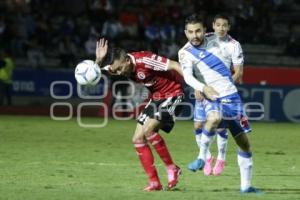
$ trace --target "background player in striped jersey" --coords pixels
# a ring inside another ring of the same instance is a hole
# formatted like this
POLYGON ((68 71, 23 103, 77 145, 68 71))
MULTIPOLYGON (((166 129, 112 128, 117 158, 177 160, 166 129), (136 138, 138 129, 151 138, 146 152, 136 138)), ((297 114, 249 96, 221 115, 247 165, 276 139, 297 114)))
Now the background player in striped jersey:
MULTIPOLYGON (((215 40, 221 49, 223 58, 227 64, 226 66, 231 68, 234 73, 232 77, 234 82, 238 83, 241 81, 243 72, 243 62, 244 62, 242 49, 240 43, 227 34, 230 29, 230 22, 229 17, 223 14, 218 14, 214 17, 212 27, 213 25, 214 32, 206 34, 206 37, 215 38, 215 40)), ((211 154, 209 150, 207 152, 207 160, 203 169, 204 175, 220 175, 224 169, 225 163, 226 153, 228 138, 228 134, 226 129, 217 129, 217 138, 218 154, 216 162, 213 168, 212 165, 215 159, 211 154)), ((200 151, 200 147, 201 136, 203 126, 206 120, 206 114, 202 100, 204 98, 200 91, 195 91, 195 95, 196 99, 194 113, 194 131, 197 143, 200 151)), ((188 167, 191 171, 197 171, 201 166, 201 162, 197 160, 200 159, 200 152, 199 153, 198 158, 194 161, 189 164, 188 167)))
MULTIPOLYGON (((180 113, 180 106, 178 106, 183 98, 183 90, 181 84, 183 80, 181 68, 179 63, 157 55, 148 51, 135 52, 131 53, 127 53, 122 49, 116 48, 111 51, 110 56, 111 64, 104 67, 111 75, 122 75, 137 83, 143 84, 150 92, 152 96, 145 108, 137 119, 138 122, 132 140, 141 163, 149 179, 149 183, 143 190, 148 191, 163 190, 154 162, 154 157, 148 143, 152 144, 155 150, 165 164, 168 176, 168 189, 172 189, 176 186, 181 170, 173 161, 165 142, 158 132, 160 129, 168 133, 171 131, 174 125, 174 116, 180 113)), ((105 39, 101 39, 97 42, 96 55, 96 63, 100 66, 108 51, 108 43, 105 39)), ((211 92, 212 88, 205 86, 204 92, 207 96, 211 96, 211 92)))

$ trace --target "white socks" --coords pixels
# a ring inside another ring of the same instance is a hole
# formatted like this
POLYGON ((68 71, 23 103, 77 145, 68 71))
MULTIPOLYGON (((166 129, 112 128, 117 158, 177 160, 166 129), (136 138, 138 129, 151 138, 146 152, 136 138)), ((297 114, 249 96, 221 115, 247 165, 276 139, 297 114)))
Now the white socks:
POLYGON ((243 152, 239 151, 238 154, 238 164, 240 168, 241 186, 241 190, 245 190, 249 188, 251 186, 252 172, 253 161, 252 160, 252 153, 250 152, 243 152))
POLYGON ((202 134, 197 134, 199 135, 195 135, 195 137, 197 144, 200 150, 201 144, 200 146, 201 142, 201 138, 202 134))
POLYGON ((205 129, 203 129, 203 130, 200 143, 200 150, 199 154, 198 159, 203 159, 201 160, 205 161, 211 157, 211 155, 209 151, 209 148, 212 142, 214 137, 213 137, 215 133, 215 131, 209 132, 205 129))
MULTIPOLYGON (((228 135, 226 130, 222 130, 221 132, 217 131, 217 141, 218 151, 218 155, 217 159, 225 161, 226 157, 226 152, 228 139, 228 135)), ((199 152, 198 159, 202 159, 203 157, 200 150, 201 148, 201 138, 203 134, 201 129, 197 129, 199 130, 195 130, 195 137, 197 144, 199 148, 199 152)), ((206 159, 210 159, 212 156, 210 151, 208 147, 206 155, 206 159)), ((210 143, 209 145, 213 142, 214 138, 214 136, 211 136, 210 143)))
MULTIPOLYGON (((200 134, 196 134, 195 136, 196 141, 199 149, 199 153, 197 158, 200 159, 201 157, 201 152, 200 154, 201 150, 200 152, 201 146, 201 141, 202 133, 202 129, 200 134)), ((206 159, 212 158, 210 157, 212 156, 210 151, 208 147, 206 155, 206 159)), ((196 131, 194 132, 196 133, 196 131)))
MULTIPOLYGON (((202 133, 202 129, 196 129, 195 132, 195 138, 199 149, 199 153, 197 158, 200 159, 201 157, 201 152, 200 154, 201 150, 200 152, 201 146, 201 141, 202 133)), ((211 154, 209 148, 207 150, 206 157, 207 159, 211 158, 211 154)))
POLYGON ((218 135, 217 133, 217 141, 218 151, 218 155, 217 160, 220 160, 225 161, 226 156, 226 152, 228 139, 228 135, 226 129, 224 130, 220 131, 222 132, 217 131, 218 135))

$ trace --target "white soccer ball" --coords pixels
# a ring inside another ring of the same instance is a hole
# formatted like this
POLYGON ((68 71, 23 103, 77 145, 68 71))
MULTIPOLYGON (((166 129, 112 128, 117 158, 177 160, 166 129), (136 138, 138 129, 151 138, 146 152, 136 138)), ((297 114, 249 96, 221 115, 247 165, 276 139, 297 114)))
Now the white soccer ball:
POLYGON ((101 71, 99 67, 94 61, 90 60, 84 60, 77 65, 75 69, 75 78, 79 85, 96 85, 99 81, 101 78, 101 71))

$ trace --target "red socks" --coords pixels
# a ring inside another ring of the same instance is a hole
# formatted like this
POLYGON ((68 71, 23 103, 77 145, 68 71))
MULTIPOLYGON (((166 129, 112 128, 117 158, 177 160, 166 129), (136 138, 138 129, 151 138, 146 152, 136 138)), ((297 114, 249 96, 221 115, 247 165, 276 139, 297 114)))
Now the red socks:
POLYGON ((157 153, 163 161, 167 167, 175 166, 172 160, 172 159, 166 144, 164 140, 158 133, 154 132, 152 132, 152 135, 146 139, 153 145, 153 146, 157 153))
MULTIPOLYGON (((160 185, 160 181, 154 163, 154 158, 151 150, 148 144, 146 143, 143 143, 139 144, 134 144, 137 153, 140 160, 142 166, 148 177, 151 183, 152 182, 158 182, 160 185)), ((153 132, 153 134, 149 137, 147 139, 153 146, 157 153, 163 161, 167 167, 167 168, 171 167, 175 167, 165 142, 163 138, 157 133, 153 132)))
POLYGON ((158 176, 157 171, 154 165, 154 158, 150 148, 148 144, 147 143, 143 143, 141 144, 134 144, 135 148, 141 163, 151 183, 152 182, 156 182, 160 183, 158 176))

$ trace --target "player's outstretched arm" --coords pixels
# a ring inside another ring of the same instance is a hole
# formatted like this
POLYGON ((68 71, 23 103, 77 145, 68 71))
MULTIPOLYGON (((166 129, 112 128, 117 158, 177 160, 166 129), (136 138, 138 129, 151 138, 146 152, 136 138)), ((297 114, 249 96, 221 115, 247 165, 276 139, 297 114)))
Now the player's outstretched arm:
POLYGON ((96 53, 96 58, 95 62, 100 66, 104 59, 107 54, 108 50, 108 42, 105 38, 101 38, 98 42, 97 40, 96 46, 96 50, 95 55, 96 53))
POLYGON ((180 74, 182 77, 183 75, 183 73, 180 65, 179 62, 173 61, 174 60, 169 60, 169 62, 167 70, 174 70, 180 74))

